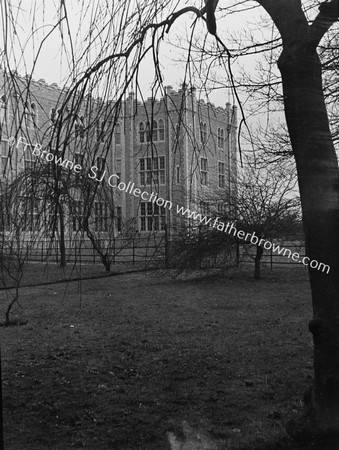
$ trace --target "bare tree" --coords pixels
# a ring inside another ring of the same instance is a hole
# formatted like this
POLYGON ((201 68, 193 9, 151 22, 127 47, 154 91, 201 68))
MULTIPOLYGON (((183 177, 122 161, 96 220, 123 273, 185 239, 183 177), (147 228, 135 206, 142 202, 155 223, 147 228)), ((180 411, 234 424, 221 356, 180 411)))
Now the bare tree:
MULTIPOLYGON (((322 66, 318 53, 320 43, 338 19, 339 0, 321 2, 317 12, 318 2, 295 0, 259 0, 242 2, 234 1, 220 3, 226 15, 236 14, 243 8, 257 6, 266 11, 270 22, 282 43, 276 46, 276 36, 264 43, 267 49, 276 48, 277 52, 271 54, 272 62, 277 62, 281 76, 285 117, 297 170, 306 242, 306 253, 311 260, 323 261, 331 266, 329 275, 309 268, 314 316, 309 326, 314 338, 314 387, 308 410, 310 414, 304 422, 305 430, 312 433, 339 435, 339 308, 338 304, 339 280, 337 274, 339 270, 339 215, 338 164, 329 123, 322 82, 322 66)), ((189 17, 193 26, 189 30, 191 44, 198 22, 204 15, 205 10, 190 5, 178 10, 177 2, 168 1, 158 2, 116 2, 108 7, 104 2, 95 4, 94 11, 85 10, 82 19, 92 16, 84 41, 86 45, 77 53, 72 44, 67 54, 70 70, 71 87, 64 100, 66 104, 75 93, 83 97, 94 91, 107 93, 110 89, 114 78, 114 95, 116 103, 121 103, 127 88, 139 92, 138 73, 148 52, 152 57, 154 65, 154 82, 152 94, 156 94, 162 87, 161 60, 161 43, 172 30, 176 21, 182 16, 189 17), (104 78, 107 82, 103 90, 100 81, 104 78), (89 56, 95 47, 94 55, 89 56)), ((9 68, 11 64, 9 43, 14 46, 17 41, 16 23, 18 15, 7 13, 12 8, 11 1, 1 2, 2 16, 7 21, 3 26, 8 33, 5 45, 5 63, 9 68)), ((219 51, 216 59, 224 64, 232 87, 237 88, 231 68, 232 52, 215 31, 210 14, 208 22, 219 51)), ((59 2, 56 27, 66 24, 68 39, 72 40, 66 3, 59 2)), ((190 77, 192 48, 189 43, 185 81, 190 77)), ((208 50, 205 41, 199 45, 205 55, 208 50)), ((222 28, 222 21, 216 22, 218 34, 222 28)), ((234 90, 235 98, 239 99, 238 93, 234 90)))
POLYGON ((20 287, 23 277, 25 268, 32 250, 40 236, 39 229, 42 224, 43 219, 40 202, 36 197, 35 192, 32 192, 25 176, 22 176, 10 182, 0 184, 0 202, 1 206, 0 227, 0 279, 2 284, 7 290, 8 303, 5 314, 5 327, 12 324, 10 316, 13 306, 19 301, 20 287))
POLYGON ((173 240, 173 255, 171 259, 172 264, 179 270, 184 270, 190 267, 198 268, 204 259, 210 261, 210 266, 227 267, 237 264, 240 260, 236 253, 241 245, 251 257, 253 252, 249 249, 255 246, 254 267, 254 278, 261 279, 261 262, 265 249, 264 242, 295 235, 300 219, 300 206, 297 194, 295 173, 288 164, 270 165, 269 169, 261 166, 262 160, 262 155, 255 153, 244 158, 245 164, 243 169, 237 178, 232 180, 232 184, 238 188, 230 192, 226 189, 222 189, 206 202, 206 198, 201 198, 196 205, 196 210, 191 214, 193 219, 190 227, 184 226, 173 240), (254 242, 250 242, 249 235, 253 236, 254 242), (239 231, 242 237, 238 238, 239 231), (243 240, 246 234, 248 239, 243 240))
POLYGON ((245 167, 241 175, 237 184, 238 188, 236 197, 232 197, 233 207, 237 212, 237 227, 247 233, 255 233, 258 239, 254 261, 254 278, 261 279, 261 260, 265 250, 264 243, 260 240, 271 241, 274 239, 281 239, 287 235, 292 235, 295 231, 299 213, 299 202, 297 196, 295 171, 289 170, 281 164, 273 166, 272 163, 268 169, 256 167, 256 161, 262 160, 261 154, 255 154, 255 158, 250 158, 245 167))

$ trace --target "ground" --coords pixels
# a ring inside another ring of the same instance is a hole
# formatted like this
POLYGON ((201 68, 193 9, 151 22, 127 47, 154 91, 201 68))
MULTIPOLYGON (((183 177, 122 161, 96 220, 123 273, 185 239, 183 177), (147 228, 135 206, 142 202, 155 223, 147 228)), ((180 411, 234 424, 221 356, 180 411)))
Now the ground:
MULTIPOLYGON (((163 273, 132 273, 96 279, 22 288, 20 305, 15 308, 14 315, 28 321, 25 326, 1 327, 5 445, 7 450, 64 449, 164 450, 175 449, 264 449, 311 448, 289 443, 284 427, 286 422, 300 413, 302 394, 311 383, 312 371, 312 341, 307 325, 311 315, 310 294, 306 271, 299 267, 264 273, 263 280, 253 281, 250 274, 239 273, 203 276, 183 280, 173 279, 163 273), (182 446, 185 437, 196 444, 182 446)), ((5 291, 1 291, 1 315, 5 308, 5 291)))

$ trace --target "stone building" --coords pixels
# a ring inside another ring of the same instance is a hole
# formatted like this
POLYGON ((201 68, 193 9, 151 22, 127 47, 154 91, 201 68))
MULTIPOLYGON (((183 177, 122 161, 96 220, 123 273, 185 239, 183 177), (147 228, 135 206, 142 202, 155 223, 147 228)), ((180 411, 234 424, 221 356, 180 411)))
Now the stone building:
MULTIPOLYGON (((142 103, 131 93, 121 101, 103 101, 93 95, 73 94, 69 88, 60 89, 57 84, 48 85, 43 79, 38 81, 1 71, 0 92, 1 157, 0 164, 0 182, 12 180, 25 170, 41 174, 40 178, 54 177, 59 194, 58 207, 62 208, 63 226, 67 235, 71 237, 81 229, 81 222, 87 210, 94 232, 120 234, 124 222, 130 222, 140 233, 161 232, 166 228, 171 231, 189 220, 190 213, 185 209, 202 214, 224 214, 229 212, 229 197, 236 192, 237 156, 236 140, 237 130, 237 118, 236 107, 227 102, 224 109, 198 99, 196 90, 185 86, 177 92, 169 86, 165 87, 161 99, 149 98, 142 103), (85 184, 91 186, 95 196, 85 198, 81 192, 85 184)), ((51 202, 42 203, 44 195, 41 191, 36 209, 47 208, 51 202)))

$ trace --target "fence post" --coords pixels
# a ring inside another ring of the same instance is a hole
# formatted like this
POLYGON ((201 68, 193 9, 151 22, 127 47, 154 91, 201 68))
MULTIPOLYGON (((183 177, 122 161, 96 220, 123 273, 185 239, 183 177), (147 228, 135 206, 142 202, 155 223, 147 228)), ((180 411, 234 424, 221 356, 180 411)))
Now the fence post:
POLYGON ((270 253, 271 271, 273 270, 273 250, 271 246, 270 252, 272 253, 270 253))
POLYGON ((165 233, 164 238, 165 236, 165 268, 168 269, 169 265, 169 248, 168 235, 168 231, 167 224, 165 224, 165 228, 164 229, 165 233))
POLYGON ((2 376, 1 357, 1 346, 0 348, 0 450, 4 450, 4 438, 3 419, 3 406, 2 387, 2 376))
POLYGON ((201 224, 199 224, 198 229, 198 241, 199 257, 199 269, 202 269, 202 260, 201 247, 200 249, 201 243, 201 224))
POLYGON ((133 260, 133 265, 135 265, 135 240, 133 237, 132 243, 132 247, 133 253, 132 252, 133 260))
POLYGON ((236 241, 236 267, 239 267, 240 263, 240 246, 238 238, 236 241))

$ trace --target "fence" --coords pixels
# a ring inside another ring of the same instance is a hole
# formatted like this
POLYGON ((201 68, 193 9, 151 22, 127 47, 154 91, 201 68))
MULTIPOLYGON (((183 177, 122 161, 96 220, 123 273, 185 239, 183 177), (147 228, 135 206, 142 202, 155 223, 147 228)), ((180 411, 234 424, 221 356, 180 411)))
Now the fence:
MULTIPOLYGON (((156 237, 149 236, 131 239, 118 238, 110 240, 106 239, 101 239, 96 241, 97 245, 106 253, 113 264, 151 265, 157 262, 164 262, 166 259, 166 254, 165 236, 156 237)), ((88 239, 84 238, 82 239, 74 239, 65 241, 66 262, 76 264, 97 264, 102 262, 99 254, 88 239)), ((56 240, 52 241, 41 241, 34 243, 26 242, 30 247, 29 261, 34 262, 60 262, 60 242, 56 240)))
MULTIPOLYGON (((110 240, 101 239, 97 241, 98 245, 107 252, 112 264, 123 264, 142 265, 146 267, 155 267, 168 268, 173 265, 173 256, 178 242, 174 239, 168 239, 166 233, 159 235, 150 235, 146 237, 138 237, 131 239, 118 238, 110 240)), ((66 262, 76 264, 96 264, 101 263, 100 256, 88 239, 74 239, 65 241, 66 262)), ((31 247, 29 261, 46 262, 50 261, 59 262, 60 258, 59 241, 38 241, 31 247)), ((232 260, 235 266, 253 263, 256 246, 237 242, 230 251, 228 261, 232 260)), ((274 266, 287 265, 302 265, 282 254, 274 253, 272 249, 264 251, 261 260, 262 264, 268 265, 272 270, 274 266)), ((217 248, 214 256, 210 251, 207 255, 197 253, 197 266, 202 268, 209 267, 220 267, 224 259, 220 257, 222 252, 217 248)), ((301 258, 306 255, 303 242, 290 242, 279 244, 293 253, 298 252, 301 258)))

